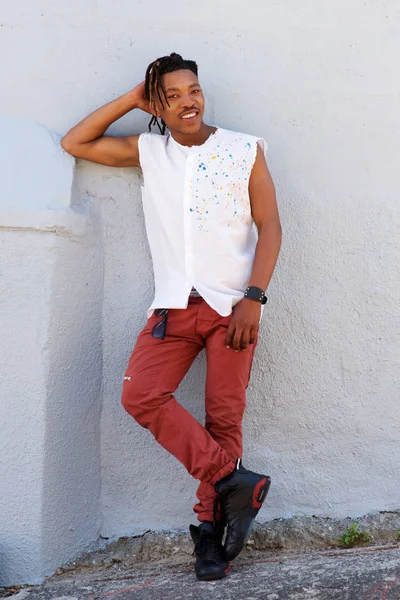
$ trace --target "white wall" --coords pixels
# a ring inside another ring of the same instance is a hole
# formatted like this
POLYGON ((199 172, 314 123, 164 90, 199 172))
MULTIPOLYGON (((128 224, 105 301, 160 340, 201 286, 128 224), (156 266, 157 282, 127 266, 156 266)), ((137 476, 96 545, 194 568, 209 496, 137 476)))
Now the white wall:
POLYGON ((75 209, 70 209, 74 161, 60 149, 59 142, 41 126, 20 119, 2 118, 0 122, 0 153, 2 165, 0 227, 1 268, 0 321, 1 342, 0 413, 0 586, 27 582, 37 583, 99 536, 101 374, 102 254, 99 250, 96 220, 82 201, 75 209))
MULTIPOLYGON (((1 95, 0 112, 32 119, 61 134, 94 108, 131 88, 143 78, 146 65, 155 57, 175 50, 198 61, 207 97, 209 122, 266 137, 270 148, 269 165, 277 187, 284 233, 283 249, 270 290, 249 393, 245 427, 246 465, 269 472, 273 481, 269 500, 259 515, 261 520, 294 515, 344 516, 400 508, 398 421, 399 417, 399 259, 398 144, 400 83, 395 59, 400 49, 400 11, 395 3, 354 0, 322 3, 315 0, 244 4, 228 0, 178 3, 74 0, 64 5, 43 1, 3 7, 0 51, 13 58, 0 64, 1 95)), ((135 169, 115 170, 80 162, 76 178, 76 194, 101 213, 104 253, 102 453, 102 534, 112 536, 188 525, 196 485, 179 465, 125 414, 119 403, 122 375, 136 336, 141 329, 152 294, 152 276, 139 195, 139 175, 135 169)), ((184 383, 178 397, 201 420, 204 358, 199 358, 184 383)), ((148 117, 139 111, 122 119, 112 130, 118 133, 146 130, 148 117)), ((92 327, 89 314, 82 327, 92 327)))

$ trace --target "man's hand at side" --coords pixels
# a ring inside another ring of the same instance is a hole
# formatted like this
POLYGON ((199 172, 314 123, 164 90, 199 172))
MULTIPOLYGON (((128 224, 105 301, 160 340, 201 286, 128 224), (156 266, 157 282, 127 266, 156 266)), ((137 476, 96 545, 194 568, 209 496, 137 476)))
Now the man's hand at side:
POLYGON ((226 338, 226 344, 227 348, 232 348, 236 351, 242 351, 246 350, 249 344, 255 343, 257 336, 261 314, 261 304, 253 300, 244 298, 235 305, 230 324, 227 331, 226 338))

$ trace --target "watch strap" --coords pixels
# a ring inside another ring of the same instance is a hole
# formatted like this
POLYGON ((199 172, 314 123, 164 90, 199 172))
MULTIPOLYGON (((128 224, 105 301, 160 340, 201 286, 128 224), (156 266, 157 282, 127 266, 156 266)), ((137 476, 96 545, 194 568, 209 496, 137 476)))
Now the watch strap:
POLYGON ((244 296, 245 298, 260 302, 262 304, 266 304, 267 300, 267 297, 262 289, 258 287, 254 286, 248 286, 245 291, 244 296))

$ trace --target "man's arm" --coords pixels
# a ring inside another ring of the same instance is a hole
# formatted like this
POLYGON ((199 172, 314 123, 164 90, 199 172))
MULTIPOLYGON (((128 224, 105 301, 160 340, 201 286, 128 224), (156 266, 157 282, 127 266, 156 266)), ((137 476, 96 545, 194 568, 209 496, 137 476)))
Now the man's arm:
POLYGON ((133 135, 121 138, 103 135, 111 124, 135 108, 139 108, 151 114, 149 106, 144 97, 144 81, 131 91, 112 101, 96 110, 71 129, 61 140, 61 145, 65 151, 77 158, 81 158, 108 166, 125 167, 140 166, 138 144, 139 135, 133 135))
MULTIPOLYGON (((266 290, 273 273, 279 253, 281 242, 281 228, 274 186, 261 148, 257 144, 257 156, 251 174, 249 184, 249 192, 253 219, 258 230, 258 241, 256 247, 252 273, 248 285, 257 287, 266 290)), ((249 344, 254 343, 257 335, 261 313, 261 304, 253 300, 244 297, 234 308, 232 319, 226 335, 226 347, 231 347, 236 351, 245 350, 249 344)))
POLYGON ((266 163, 262 149, 258 144, 256 161, 253 167, 249 183, 249 188, 252 216, 258 231, 258 242, 256 248, 252 273, 248 286, 256 286, 266 291, 274 271, 281 244, 281 227, 274 185, 266 163))

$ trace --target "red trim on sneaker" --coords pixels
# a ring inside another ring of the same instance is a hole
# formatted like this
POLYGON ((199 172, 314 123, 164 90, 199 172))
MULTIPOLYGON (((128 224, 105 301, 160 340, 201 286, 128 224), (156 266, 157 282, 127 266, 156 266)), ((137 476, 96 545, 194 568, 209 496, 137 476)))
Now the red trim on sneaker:
POLYGON ((266 482, 267 480, 268 479, 264 478, 263 479, 259 481, 257 485, 255 487, 253 493, 253 498, 252 507, 256 509, 260 509, 262 505, 261 496, 259 499, 258 497, 260 489, 266 482))
POLYGON ((231 564, 229 563, 228 562, 228 566, 224 571, 225 575, 229 572, 231 568, 231 564))

